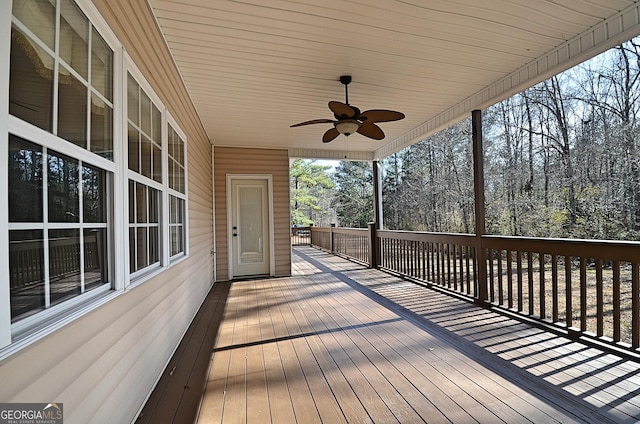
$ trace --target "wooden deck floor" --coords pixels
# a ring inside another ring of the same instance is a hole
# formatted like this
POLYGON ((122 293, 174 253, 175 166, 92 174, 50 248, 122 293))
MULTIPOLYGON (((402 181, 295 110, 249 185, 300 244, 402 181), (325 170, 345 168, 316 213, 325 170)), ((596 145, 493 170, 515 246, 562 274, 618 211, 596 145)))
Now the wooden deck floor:
POLYGON ((195 348, 182 347, 145 408, 138 422, 189 422, 208 423, 396 423, 465 423, 636 422, 640 420, 640 365, 553 334, 440 293, 311 248, 294 249, 294 276, 287 278, 236 281, 219 290, 227 303, 222 314, 220 296, 208 300, 210 317, 204 315, 193 323, 196 328, 184 341, 197 347, 199 355, 187 353, 195 348), (213 343, 216 331, 215 345, 208 350, 203 340, 213 343))

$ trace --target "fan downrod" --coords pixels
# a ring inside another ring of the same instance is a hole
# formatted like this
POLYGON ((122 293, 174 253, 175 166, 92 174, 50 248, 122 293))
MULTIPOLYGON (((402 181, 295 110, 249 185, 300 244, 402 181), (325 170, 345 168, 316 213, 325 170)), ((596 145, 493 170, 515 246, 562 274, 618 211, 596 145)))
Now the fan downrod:
POLYGON ((340 81, 345 87, 345 102, 348 106, 349 105, 348 94, 348 85, 352 80, 352 79, 351 75, 342 75, 344 76, 340 76, 340 81))

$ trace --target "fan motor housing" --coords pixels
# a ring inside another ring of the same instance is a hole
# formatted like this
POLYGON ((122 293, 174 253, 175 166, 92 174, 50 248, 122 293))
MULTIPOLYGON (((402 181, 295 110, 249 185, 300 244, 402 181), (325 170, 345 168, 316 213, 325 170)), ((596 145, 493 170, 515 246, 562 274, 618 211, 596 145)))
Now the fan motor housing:
POLYGON ((352 79, 351 75, 342 75, 344 76, 340 76, 340 82, 345 85, 348 85, 352 80, 352 79))

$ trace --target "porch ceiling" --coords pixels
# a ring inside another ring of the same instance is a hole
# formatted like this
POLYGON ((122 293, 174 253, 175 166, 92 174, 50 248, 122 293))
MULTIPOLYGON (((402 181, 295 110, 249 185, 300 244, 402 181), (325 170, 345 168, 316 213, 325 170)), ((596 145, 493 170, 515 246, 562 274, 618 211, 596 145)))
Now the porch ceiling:
POLYGON ((348 137, 349 158, 366 159, 382 158, 467 115, 471 110, 489 105, 640 33, 640 4, 635 0, 452 0, 245 0, 148 0, 211 140, 216 145, 290 149, 291 156, 306 157, 344 158, 345 142, 343 135, 327 145, 320 138, 330 124, 291 128, 291 124, 318 118, 333 118, 326 104, 330 100, 344 101, 344 88, 338 81, 339 75, 352 74, 353 81, 349 88, 349 102, 362 110, 383 108, 402 111, 407 117, 402 121, 381 123, 387 138, 377 142, 357 134, 348 137))

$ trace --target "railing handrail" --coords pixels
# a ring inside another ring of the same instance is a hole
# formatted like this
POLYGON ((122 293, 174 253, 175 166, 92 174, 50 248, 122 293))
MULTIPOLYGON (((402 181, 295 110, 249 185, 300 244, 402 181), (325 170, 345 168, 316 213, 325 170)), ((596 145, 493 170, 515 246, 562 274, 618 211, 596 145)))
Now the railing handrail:
POLYGON ((362 228, 342 227, 335 227, 331 230, 337 234, 355 234, 360 235, 367 232, 367 228, 362 228))
POLYGON ((482 247, 490 249, 503 249, 527 251, 553 255, 566 256, 580 256, 592 259, 612 260, 636 262, 640 259, 640 242, 579 239, 557 238, 541 238, 487 235, 482 237, 483 239, 482 247))
POLYGON ((425 232, 413 231, 391 230, 376 230, 377 238, 395 238, 401 240, 426 241, 431 242, 440 242, 453 241, 460 242, 460 244, 471 246, 476 244, 475 235, 471 234, 457 233, 447 233, 425 232))

